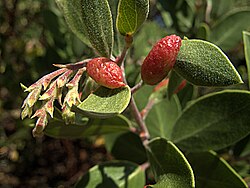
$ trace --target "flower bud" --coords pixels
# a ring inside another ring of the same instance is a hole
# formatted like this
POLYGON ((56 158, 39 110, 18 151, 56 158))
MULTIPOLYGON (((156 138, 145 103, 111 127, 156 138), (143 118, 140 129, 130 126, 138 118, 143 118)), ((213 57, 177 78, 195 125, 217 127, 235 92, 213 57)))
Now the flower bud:
POLYGON ((125 86, 124 82, 123 84, 122 72, 121 68, 114 62, 107 58, 101 57, 99 58, 95 58, 88 62, 87 67, 87 71, 88 75, 100 85, 111 89, 117 88, 125 86))
POLYGON ((173 67, 176 61, 177 56, 180 49, 181 43, 181 39, 179 36, 173 35, 169 35, 171 36, 167 36, 156 43, 145 59, 141 67, 141 75, 142 79, 146 84, 153 85, 157 84, 165 78, 173 67))

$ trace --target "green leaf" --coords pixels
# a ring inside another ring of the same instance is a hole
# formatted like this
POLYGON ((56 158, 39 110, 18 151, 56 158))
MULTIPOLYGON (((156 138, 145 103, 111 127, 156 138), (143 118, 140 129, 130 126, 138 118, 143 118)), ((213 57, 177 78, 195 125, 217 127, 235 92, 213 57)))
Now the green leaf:
POLYGON ((145 177, 144 173, 141 169, 140 166, 130 162, 122 161, 114 161, 110 162, 106 162, 95 166, 90 169, 87 174, 84 175, 75 186, 77 188, 81 188, 85 187, 90 188, 95 188, 99 187, 108 188, 143 188, 145 184, 145 177))
POLYGON ((195 182, 194 181, 194 177, 193 172, 188 162, 185 157, 181 152, 173 143, 162 138, 156 138, 151 141, 150 141, 148 145, 147 152, 150 164, 156 180, 156 182, 161 181, 162 181, 163 178, 165 182, 164 187, 175 188, 185 187, 186 188, 190 187, 194 187, 195 182))
POLYGON ((196 176, 196 187, 199 188, 246 188, 248 187, 241 177, 237 174, 235 170, 223 159, 222 158, 217 156, 215 152, 207 152, 203 153, 190 153, 187 157, 191 164, 193 168, 194 172, 196 176))
POLYGON ((210 30, 209 26, 205 23, 201 23, 199 26, 197 33, 197 38, 207 40, 210 34, 210 30))
POLYGON ((179 92, 178 93, 177 95, 179 99, 182 109, 185 108, 188 103, 194 98, 195 98, 197 90, 198 89, 194 86, 188 83, 187 83, 185 87, 179 92))
POLYGON ((224 148, 238 141, 246 136, 250 133, 250 128, 249 124, 250 120, 250 107, 249 109, 250 101, 250 92, 238 90, 227 90, 221 92, 210 94, 200 98, 195 101, 184 110, 182 114, 177 120, 172 132, 171 140, 183 149, 194 152, 206 151, 211 150, 216 150, 224 148))
POLYGON ((201 86, 227 86, 229 85, 243 83, 238 73, 230 61, 227 57, 218 47, 211 43, 205 41, 199 40, 182 40, 182 45, 179 52, 176 63, 175 62, 174 70, 181 76, 185 79, 193 84, 201 86))
POLYGON ((212 16, 218 19, 218 17, 224 15, 233 8, 233 5, 235 0, 219 0, 221 1, 215 0, 208 0, 211 1, 212 8, 211 15, 212 16))
POLYGON ((83 20, 85 24, 89 39, 94 48, 98 51, 100 55, 104 56, 109 58, 112 52, 113 44, 113 24, 111 11, 107 0, 82 0, 82 4, 83 20))
POLYGON ((123 35, 129 34, 130 35, 134 34, 144 22, 146 19, 148 15, 149 9, 149 0, 120 0, 118 6, 118 12, 116 24, 118 31, 123 35))
POLYGON ((113 45, 113 25, 112 16, 109 5, 107 0, 77 0, 73 1, 63 0, 56 0, 59 5, 63 11, 66 20, 68 24, 71 29, 83 42, 88 44, 91 43, 92 45, 101 56, 110 57, 112 51, 113 45))
POLYGON ((241 9, 243 8, 234 10, 222 17, 212 26, 211 31, 210 39, 209 40, 219 46, 225 51, 227 51, 231 49, 236 47, 236 45, 240 42, 241 38, 242 31, 250 29, 250 27, 248 23, 250 18, 250 9, 241 9))
POLYGON ((245 157, 250 155, 250 140, 249 138, 248 142, 240 155, 241 157, 245 157))
POLYGON ((175 94, 170 100, 166 99, 165 99, 158 103, 153 106, 153 107, 149 112, 146 118, 146 124, 148 128, 150 135, 152 138, 157 137, 162 137, 168 139, 170 139, 171 132, 177 118, 180 115, 181 111, 181 107, 177 96, 175 94))
POLYGON ((83 125, 78 122, 78 124, 74 124, 66 125, 63 120, 55 119, 55 118, 49 121, 49 123, 46 127, 45 130, 45 134, 52 137, 59 138, 66 138, 73 139, 86 137, 91 136, 106 134, 118 132, 122 132, 130 130, 129 129, 130 123, 128 119, 121 115, 110 118, 104 119, 98 119, 90 120, 85 124, 83 125))
MULTIPOLYGON (((114 45, 112 54, 115 56, 119 56, 121 52, 121 51, 123 48, 125 43, 124 36, 120 35, 120 33, 118 32, 114 32, 114 45)), ((117 13, 118 10, 117 9, 119 1, 120 0, 108 0, 112 14, 113 23, 116 23, 117 13)), ((113 30, 116 31, 116 26, 117 25, 113 24, 113 30)))
POLYGON ((172 97, 178 87, 181 83, 183 79, 184 78, 180 77, 174 70, 170 72, 172 73, 170 75, 167 91, 169 100, 172 97))
POLYGON ((82 12, 81 1, 79 0, 72 1, 64 0, 56 0, 56 2, 62 11, 64 15, 66 21, 70 28, 76 36, 80 39, 86 44, 90 46, 90 43, 88 38, 86 26, 84 23, 82 12))
POLYGON ((246 62, 248 75, 249 87, 250 89, 250 32, 248 32, 244 31, 243 33, 244 49, 246 62))
POLYGON ((146 85, 144 85, 133 95, 138 108, 140 111, 147 105, 149 98, 153 91, 154 87, 155 86, 146 85))
POLYGON ((126 132, 124 133, 118 133, 108 134, 104 136, 105 140, 105 144, 107 151, 111 153, 115 158, 116 159, 121 160, 125 160, 137 163, 137 164, 141 164, 147 161, 146 152, 141 140, 139 136, 138 135, 131 132, 126 132))
POLYGON ((123 112, 129 104, 131 96, 130 88, 127 86, 122 88, 114 89, 110 89, 105 87, 101 87, 97 89, 94 93, 90 94, 84 101, 77 106, 73 106, 72 109, 74 111, 90 117, 99 118, 105 118, 114 116, 123 112))

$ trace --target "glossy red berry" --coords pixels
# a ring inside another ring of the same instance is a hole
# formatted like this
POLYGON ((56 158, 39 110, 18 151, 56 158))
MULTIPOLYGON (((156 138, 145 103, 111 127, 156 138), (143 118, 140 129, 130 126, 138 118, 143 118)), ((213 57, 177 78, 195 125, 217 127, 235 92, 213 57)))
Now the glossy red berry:
POLYGON ((114 62, 107 58, 101 57, 97 58, 95 58, 91 60, 87 63, 87 71, 88 75, 100 85, 104 86, 111 89, 118 88, 124 86, 125 86, 122 76, 122 71, 120 67, 114 62))
POLYGON ((170 35, 163 38, 154 45, 154 46, 145 59, 141 67, 141 75, 142 79, 146 84, 153 85, 157 84, 165 78, 173 67, 176 61, 177 56, 180 49, 181 43, 181 38, 178 36, 174 35, 170 35))

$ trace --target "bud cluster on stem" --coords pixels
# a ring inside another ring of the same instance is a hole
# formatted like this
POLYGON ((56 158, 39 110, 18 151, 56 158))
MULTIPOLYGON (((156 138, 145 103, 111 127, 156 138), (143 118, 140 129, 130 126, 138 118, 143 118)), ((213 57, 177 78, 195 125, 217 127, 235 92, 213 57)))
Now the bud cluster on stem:
POLYGON ((22 106, 22 110, 21 117, 23 120, 26 116, 33 118, 38 117, 35 127, 33 130, 33 136, 43 136, 43 131, 47 124, 49 120, 49 118, 53 118, 54 108, 54 102, 56 99, 61 106, 62 110, 62 115, 66 123, 70 123, 72 119, 72 112, 70 111, 70 107, 80 102, 79 89, 79 82, 82 76, 86 69, 87 60, 75 64, 57 65, 54 66, 61 68, 53 72, 44 76, 32 85, 25 89, 25 92, 29 92, 28 96, 24 101, 22 106), (36 110, 32 117, 33 109, 35 104, 38 100, 42 102, 42 106, 36 110), (66 86, 68 90, 67 94, 63 97, 63 88, 66 86), (41 93, 44 89, 44 92, 41 96, 41 93), (64 97, 63 102, 61 101, 64 97))

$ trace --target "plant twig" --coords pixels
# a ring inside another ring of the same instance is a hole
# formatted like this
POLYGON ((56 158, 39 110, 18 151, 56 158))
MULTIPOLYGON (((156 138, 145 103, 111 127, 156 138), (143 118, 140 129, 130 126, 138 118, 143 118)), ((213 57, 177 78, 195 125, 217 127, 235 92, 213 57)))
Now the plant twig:
POLYGON ((133 94, 143 86, 143 81, 142 80, 132 88, 131 89, 131 93, 133 94))
POLYGON ((212 1, 211 0, 207 0, 207 3, 205 15, 205 19, 206 23, 209 23, 210 21, 210 16, 212 9, 212 1))
POLYGON ((150 137, 150 135, 147 128, 145 123, 138 109, 134 99, 132 95, 130 103, 130 107, 132 111, 132 113, 135 119, 141 130, 140 129, 140 133, 139 137, 140 136, 142 140, 144 145, 147 145, 147 143, 150 137))
MULTIPOLYGON (((133 95, 132 95, 130 103, 130 107, 132 111, 132 113, 140 129, 139 131, 139 135, 144 145, 147 146, 148 141, 150 137, 150 135, 147 128, 145 123, 135 102, 133 95)), ((123 79, 125 84, 127 84, 126 76, 125 75, 124 60, 126 56, 127 52, 127 51, 131 45, 133 40, 132 36, 128 35, 125 38, 126 45, 125 46, 122 54, 118 60, 117 59, 117 63, 120 63, 123 74, 123 79)), ((143 83, 142 84, 142 80, 136 87, 131 89, 131 93, 135 92, 136 90, 140 88, 143 83)), ((133 129, 130 130, 133 132, 138 132, 133 129)))
POLYGON ((155 100, 154 99, 150 99, 147 104, 145 108, 141 111, 141 115, 144 120, 146 118, 149 111, 151 110, 155 103, 155 100))
POLYGON ((53 64, 53 66, 60 68, 66 68, 72 70, 76 70, 80 69, 84 67, 86 67, 88 61, 90 61, 90 59, 86 59, 84 60, 76 63, 64 64, 53 64))
POLYGON ((119 65, 121 65, 123 63, 126 56, 128 50, 131 46, 133 41, 133 37, 130 35, 126 35, 125 38, 125 43, 126 43, 124 47, 121 55, 116 59, 116 63, 119 65))
POLYGON ((140 168, 144 171, 150 166, 149 162, 146 162, 142 164, 141 163, 140 168))

